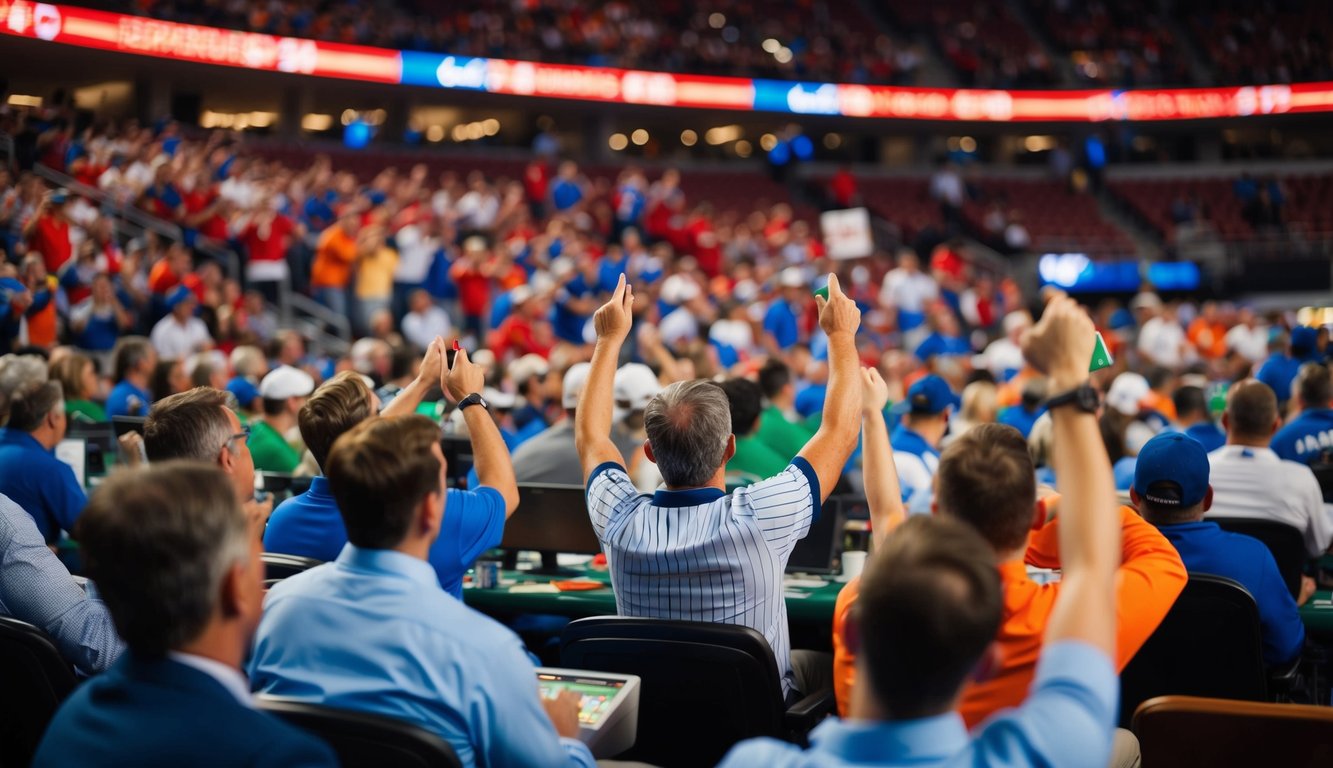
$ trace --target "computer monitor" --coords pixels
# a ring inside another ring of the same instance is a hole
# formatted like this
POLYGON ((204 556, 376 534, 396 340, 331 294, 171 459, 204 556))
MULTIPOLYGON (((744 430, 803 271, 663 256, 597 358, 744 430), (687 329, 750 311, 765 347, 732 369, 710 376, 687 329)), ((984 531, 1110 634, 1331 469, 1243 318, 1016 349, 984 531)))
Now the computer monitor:
POLYGON ((71 420, 67 423, 66 438, 83 440, 86 445, 86 470, 89 477, 105 475, 121 457, 117 437, 112 424, 108 422, 93 422, 71 420))
POLYGON ((535 573, 553 575, 576 575, 578 573, 559 568, 556 554, 574 554, 595 555, 601 551, 600 542, 592 526, 587 509, 584 487, 575 485, 520 483, 518 487, 520 501, 517 511, 506 521, 504 535, 500 547, 507 550, 505 567, 513 569, 518 551, 534 551, 542 554, 542 566, 535 573))
POLYGON ((813 522, 807 535, 796 543, 786 566, 786 573, 798 573, 827 575, 836 573, 838 569, 836 565, 843 546, 843 532, 846 520, 845 502, 839 497, 831 496, 822 506, 820 517, 813 522))
POLYGON ((146 417, 121 416, 114 416, 111 420, 117 438, 121 437, 131 432, 138 432, 141 436, 144 431, 144 425, 146 421, 146 417))
POLYGON ((440 444, 443 455, 446 461, 446 480, 449 487, 459 488, 463 486, 463 482, 467 477, 474 464, 473 450, 470 438, 462 435, 446 434, 441 437, 440 444))
POLYGON ((580 737, 596 758, 612 757, 632 748, 637 737, 640 680, 638 676, 617 674, 595 671, 540 667, 536 669, 540 694, 544 698, 554 698, 565 690, 577 693, 581 698, 579 714, 580 737))

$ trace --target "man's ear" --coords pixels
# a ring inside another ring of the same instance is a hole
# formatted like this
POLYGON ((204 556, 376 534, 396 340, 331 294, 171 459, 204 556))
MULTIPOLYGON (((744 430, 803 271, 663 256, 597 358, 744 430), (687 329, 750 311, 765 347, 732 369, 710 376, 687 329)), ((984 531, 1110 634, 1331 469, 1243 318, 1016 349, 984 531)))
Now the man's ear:
POLYGON ((1214 491, 1211 485, 1209 485, 1205 494, 1203 501, 1203 510, 1206 512, 1210 510, 1213 504, 1214 498, 1214 491))
POLYGON ((233 474, 236 461, 235 457, 230 449, 230 440, 221 447, 218 458, 218 465, 229 476, 233 474))
MULTIPOLYGON (((1142 500, 1136 489, 1131 485, 1129 492, 1131 502, 1135 509, 1141 509, 1142 504, 1141 503, 1142 500)), ((1210 488, 1209 496, 1211 496, 1211 490, 1210 488)))
POLYGON ((1224 432, 1229 432, 1229 414, 1224 411, 1221 418, 1221 422, 1224 432))
POLYGON ((727 446, 724 451, 723 464, 724 465, 730 461, 734 456, 736 451, 736 439, 734 433, 728 436, 727 446))
POLYGON ((420 530, 424 533, 432 532, 437 535, 441 527, 445 502, 445 493, 442 488, 438 493, 431 493, 424 498, 419 506, 418 515, 420 530))
POLYGON ((652 463, 656 464, 656 462, 650 440, 645 440, 643 445, 645 456, 652 463))
POLYGON ((247 575, 245 562, 236 561, 225 572, 220 586, 219 605, 219 610, 222 617, 229 618, 244 614, 246 610, 248 601, 252 599, 263 600, 262 589, 258 596, 248 595, 245 585, 247 575))

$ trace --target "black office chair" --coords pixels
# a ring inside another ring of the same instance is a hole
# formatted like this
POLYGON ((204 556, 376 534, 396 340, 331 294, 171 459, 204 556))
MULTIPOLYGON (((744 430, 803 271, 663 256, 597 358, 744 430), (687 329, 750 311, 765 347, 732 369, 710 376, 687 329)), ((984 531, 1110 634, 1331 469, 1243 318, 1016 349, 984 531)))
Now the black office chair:
POLYGON ((732 745, 745 738, 765 736, 803 742, 808 731, 833 710, 832 691, 814 692, 790 708, 785 706, 775 657, 765 637, 751 628, 733 625, 623 617, 594 617, 574 621, 565 628, 561 640, 561 667, 633 674, 642 678, 637 740, 633 749, 620 757, 669 768, 715 765, 732 745))
POLYGON ((316 559, 279 553, 263 552, 261 558, 265 567, 265 581, 278 581, 305 571, 324 563, 316 559))
POLYGON ((1217 524, 1225 530, 1253 537, 1265 544, 1272 554, 1282 577, 1293 597, 1299 597, 1301 580, 1307 558, 1303 532, 1292 526, 1271 520, 1247 518, 1211 517, 1206 519, 1217 524))
POLYGON ((1248 591, 1232 579, 1192 572, 1183 591, 1163 621, 1121 673, 1120 726, 1128 728, 1138 704, 1157 696, 1178 695, 1256 701, 1268 700, 1268 675, 1262 657, 1261 633, 1257 605, 1248 591))
POLYGON ((50 637, 38 627, 12 618, 0 617, 0 744, 0 766, 28 766, 46 729, 59 706, 76 687, 76 679, 70 664, 63 659, 50 637))
POLYGON ((414 724, 388 717, 366 713, 332 708, 279 697, 260 695, 255 698, 260 708, 320 738, 333 748, 343 768, 461 768, 461 762, 448 742, 437 735, 414 724))

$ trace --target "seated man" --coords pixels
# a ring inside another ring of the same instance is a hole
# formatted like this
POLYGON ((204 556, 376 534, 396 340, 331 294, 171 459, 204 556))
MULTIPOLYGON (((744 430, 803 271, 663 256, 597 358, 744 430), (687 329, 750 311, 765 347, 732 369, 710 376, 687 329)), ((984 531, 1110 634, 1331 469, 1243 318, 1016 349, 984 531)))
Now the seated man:
POLYGON ((150 388, 152 374, 157 365, 157 355, 150 341, 145 337, 129 336, 120 338, 113 351, 113 377, 115 384, 109 394, 106 404, 106 412, 109 419, 119 416, 141 417, 146 415, 153 400, 150 388))
MULTIPOLYGON (((464 766, 593 766, 593 758, 578 739, 577 695, 546 702, 539 697, 535 671, 516 635, 443 591, 427 557, 445 516, 445 464, 435 424, 421 415, 365 420, 337 440, 324 465, 350 541, 336 560, 284 580, 270 590, 250 664, 252 685, 258 691, 334 707, 400 718, 429 729, 450 742, 464 766)), ((454 366, 469 366, 464 352, 454 366)))
MULTIPOLYGON (((941 459, 936 482, 935 514, 961 519, 976 528, 991 545, 998 560, 1004 599, 1003 627, 996 641, 996 658, 986 676, 965 684, 958 710, 970 729, 1001 709, 1020 705, 1027 694, 1036 671, 1045 632, 1064 586, 1061 582, 1038 585, 1027 576, 1027 564, 1050 569, 1065 567, 1059 547, 1060 515, 1046 522, 1045 505, 1038 506, 1034 467, 1026 442, 1014 428, 983 423, 949 444, 941 459), (1032 533, 1033 526, 1046 523, 1032 533)), ((1127 506, 1119 512, 1121 546, 1115 596, 1118 630, 1113 660, 1118 671, 1124 667, 1161 622, 1186 584, 1187 575, 1179 555, 1162 535, 1127 506)), ((855 700, 853 652, 835 653, 835 687, 841 711, 847 712, 855 700)), ((843 589, 835 615, 834 634, 842 633, 850 605, 860 586, 853 581, 843 589)), ((1066 498, 1057 504, 1062 511, 1073 502, 1066 498)))
POLYGON ((1300 413, 1292 419, 1273 436, 1270 447, 1280 458, 1309 465, 1322 461, 1327 457, 1333 457, 1333 410, 1329 407, 1333 398, 1333 384, 1328 366, 1315 362, 1302 365, 1293 384, 1293 394, 1300 406, 1300 413))
POLYGON ((705 380, 676 382, 651 400, 645 414, 647 458, 659 467, 667 487, 652 496, 640 496, 612 439, 613 384, 619 352, 632 324, 633 293, 622 275, 613 298, 594 315, 597 339, 587 386, 579 402, 576 424, 578 453, 587 479, 587 502, 592 521, 607 556, 619 611, 622 615, 739 624, 763 633, 775 653, 784 695, 790 698, 827 687, 827 655, 792 654, 782 585, 784 568, 796 542, 806 535, 857 442, 861 398, 855 337, 860 312, 831 276, 827 302, 820 296, 820 324, 829 337, 831 375, 821 428, 797 457, 778 475, 728 494, 725 490, 726 463, 736 452, 728 399, 718 386, 705 380))
POLYGON ((1207 453, 1220 448, 1226 443, 1226 435, 1213 421, 1206 395, 1202 388, 1195 386, 1182 386, 1173 393, 1172 399, 1176 414, 1176 425, 1181 432, 1199 442, 1207 453))
MULTIPOLYGON (((517 481, 524 483, 549 483, 580 486, 583 482, 582 468, 575 442, 575 422, 577 409, 590 369, 588 363, 577 363, 569 368, 563 379, 562 405, 566 416, 524 442, 513 454, 513 465, 517 481)), ((638 446, 623 429, 617 426, 612 428, 612 440, 623 457, 632 455, 638 446)), ((607 397, 613 399, 613 393, 608 392, 607 397)))
MULTIPOLYGON (((892 532, 867 566, 855 619, 843 629, 851 646, 859 646, 856 687, 847 720, 829 719, 812 731, 810 750, 767 738, 742 742, 723 760, 722 768, 781 768, 802 766, 907 765, 1103 766, 1108 761, 1117 709, 1115 581, 1120 527, 1114 508, 1111 469, 1093 412, 1097 399, 1089 387, 1090 409, 1068 403, 1053 407, 1057 472, 1068 503, 1058 534, 1064 569, 1062 587, 1046 627, 1040 662, 1021 706, 1000 713, 969 734, 962 717, 953 710, 968 683, 994 659, 997 631, 1003 639, 1006 601, 994 546, 959 516, 913 517, 892 532)), ((1063 393, 1083 387, 1094 336, 1093 323, 1070 299, 1054 298, 1024 347, 1030 363, 1051 375, 1052 392, 1063 393)))
POLYGON ((777 475, 785 469, 791 459, 785 459, 764 443, 757 433, 761 409, 761 391, 757 383, 744 379, 730 379, 719 385, 726 394, 731 414, 731 429, 736 438, 735 453, 726 465, 728 475, 740 475, 752 478, 763 479, 777 475))
POLYGON ((289 366, 280 366, 266 375, 258 387, 262 402, 262 415, 250 422, 251 434, 249 444, 256 470, 291 474, 301 462, 301 453, 289 443, 286 435, 297 423, 297 415, 314 388, 314 379, 302 370, 289 366))
POLYGON ((6 426, 0 428, 0 492, 31 515, 47 544, 58 542, 62 530, 71 531, 86 503, 87 498, 71 467, 54 456, 54 448, 64 439, 67 423, 62 388, 59 382, 49 380, 46 363, 39 357, 8 355, 0 359, 0 415, 7 415, 6 426))
MULTIPOLYGON (((463 410, 473 445, 473 453, 481 485, 473 490, 446 489, 443 532, 432 545, 428 558, 446 592, 461 600, 463 575, 481 553, 500 544, 505 521, 517 507, 517 492, 504 443, 483 402, 463 410)), ((348 543, 348 534, 326 476, 316 476, 308 491, 283 502, 275 511, 264 534, 265 551, 302 556, 332 562, 348 543)), ((300 430, 319 467, 326 468, 327 457, 335 441, 352 427, 379 415, 379 400, 356 372, 343 372, 322 385, 300 410, 300 430)), ((443 383, 457 399, 466 400, 469 387, 478 387, 482 377, 479 367, 458 356, 447 380, 441 380, 443 348, 439 340, 429 348, 416 380, 398 394, 384 412, 385 417, 413 413, 432 383, 443 383)))
POLYGON ((1333 522, 1325 505, 1319 483, 1310 468, 1297 462, 1282 459, 1268 447, 1281 423, 1277 399, 1272 389, 1261 382, 1252 379, 1235 383, 1230 389, 1222 422, 1227 433, 1227 444, 1209 454, 1210 480, 1214 496, 1209 518, 1232 517, 1266 519, 1292 526, 1303 533, 1309 557, 1317 558, 1327 550, 1333 537, 1333 522))
POLYGON ((122 654, 123 646, 105 606, 101 600, 91 598, 73 579, 66 568, 46 544, 31 517, 5 496, 0 496, 0 614, 35 625, 51 636, 62 657, 84 676, 105 671, 122 654))
MULTIPOLYGON (((1203 519, 1213 501, 1213 492, 1209 485, 1209 459, 1201 446, 1180 434, 1161 434, 1149 441, 1140 452, 1131 497, 1146 519, 1158 528, 1176 548, 1189 572, 1218 575, 1235 580, 1248 590, 1258 605, 1262 630, 1264 659, 1267 664, 1278 665, 1290 662, 1298 656, 1304 644, 1304 627, 1295 601, 1287 588, 1270 551, 1263 543, 1251 537, 1222 530, 1217 524, 1203 519)), ((1309 580, 1308 591, 1313 593, 1314 581, 1309 580)))
POLYGON ((337 766, 337 761, 326 744, 253 708, 241 666, 262 611, 263 575, 256 521, 243 513, 228 479, 215 467, 169 462, 149 468, 116 473, 100 488, 80 522, 80 537, 90 577, 94 579, 130 651, 109 670, 80 686, 61 707, 47 731, 34 760, 34 766, 246 766, 337 766))

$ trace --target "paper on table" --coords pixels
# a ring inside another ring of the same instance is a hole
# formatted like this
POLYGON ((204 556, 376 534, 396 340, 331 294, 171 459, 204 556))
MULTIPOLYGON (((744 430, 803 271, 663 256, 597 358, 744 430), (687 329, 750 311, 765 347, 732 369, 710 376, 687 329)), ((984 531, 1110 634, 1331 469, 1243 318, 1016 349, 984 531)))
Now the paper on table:
POLYGON ((59 441, 54 452, 56 458, 70 466, 73 470, 80 487, 85 487, 86 453, 86 444, 84 440, 69 439, 59 441))

